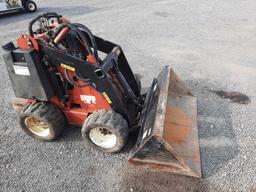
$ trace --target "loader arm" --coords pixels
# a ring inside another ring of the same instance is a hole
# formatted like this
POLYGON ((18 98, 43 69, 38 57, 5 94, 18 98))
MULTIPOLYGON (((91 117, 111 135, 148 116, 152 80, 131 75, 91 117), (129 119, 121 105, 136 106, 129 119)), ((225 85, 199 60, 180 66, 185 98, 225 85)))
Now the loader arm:
MULTIPOLYGON (((134 125, 136 122, 136 117, 139 110, 137 101, 141 98, 137 83, 122 50, 119 46, 95 36, 96 41, 98 46, 98 50, 103 52, 107 55, 100 65, 96 65, 82 60, 72 56, 63 51, 50 46, 47 44, 39 42, 41 53, 41 57, 49 58, 48 63, 56 67, 67 66, 74 70, 79 74, 86 78, 90 79, 95 86, 96 89, 106 98, 113 109, 117 112, 123 115, 128 121, 130 125, 134 125), (110 70, 114 74, 117 79, 117 81, 123 88, 123 92, 121 93, 117 86, 114 84, 113 79, 109 76, 110 70)), ((60 84, 56 87, 64 86, 60 84)), ((59 95, 60 98, 64 95, 59 95)))

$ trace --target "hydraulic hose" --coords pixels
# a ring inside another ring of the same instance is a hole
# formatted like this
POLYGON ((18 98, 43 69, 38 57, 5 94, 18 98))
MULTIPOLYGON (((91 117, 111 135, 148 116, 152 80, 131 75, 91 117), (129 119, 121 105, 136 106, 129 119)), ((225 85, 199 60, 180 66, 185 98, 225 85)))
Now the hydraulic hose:
MULTIPOLYGON (((87 50, 89 55, 94 55, 95 58, 98 63, 98 61, 97 46, 93 35, 90 30, 86 27, 80 24, 63 23, 58 27, 53 36, 53 41, 54 43, 56 38, 58 41, 56 42, 60 42, 59 34, 61 34, 63 30, 67 32, 68 32, 71 30, 73 30, 76 32, 81 39, 87 50), (89 43, 82 30, 88 35, 92 43, 93 51, 92 51, 89 43), (66 29, 69 28, 70 30, 68 30, 66 29)), ((74 76, 79 80, 85 82, 84 84, 80 84, 72 80, 70 76, 69 75, 68 70, 65 69, 64 71, 65 77, 70 84, 77 87, 84 87, 89 85, 90 83, 90 79, 83 78, 79 75, 76 73, 74 73, 74 76)))
POLYGON ((95 39, 93 35, 89 29, 85 26, 81 24, 75 23, 77 24, 68 23, 64 23, 60 25, 55 32, 53 39, 55 39, 62 30, 63 29, 66 27, 68 27, 72 30, 76 31, 79 36, 83 42, 90 55, 94 55, 95 58, 98 63, 99 60, 97 51, 97 47, 95 39), (93 51, 92 51, 88 41, 85 36, 82 32, 81 29, 88 35, 92 43, 93 51))
POLYGON ((84 79, 80 77, 76 74, 75 73, 75 77, 82 81, 87 81, 83 84, 80 84, 70 79, 72 78, 70 77, 67 69, 64 70, 65 77, 70 84, 76 87, 85 87, 91 84, 90 82, 87 82, 91 80, 89 79, 84 79))
POLYGON ((69 23, 64 23, 60 25, 55 32, 53 36, 53 40, 56 39, 56 38, 58 35, 62 30, 63 29, 66 27, 68 27, 72 30, 76 31, 78 35, 79 35, 85 46, 89 54, 93 54, 93 53, 86 38, 82 32, 76 27, 73 24, 69 23))
POLYGON ((86 26, 79 23, 74 23, 75 27, 76 25, 77 27, 82 29, 83 31, 87 33, 92 43, 92 46, 94 50, 94 55, 97 61, 99 61, 98 58, 99 58, 98 55, 98 50, 97 46, 96 41, 93 34, 92 33, 86 26))

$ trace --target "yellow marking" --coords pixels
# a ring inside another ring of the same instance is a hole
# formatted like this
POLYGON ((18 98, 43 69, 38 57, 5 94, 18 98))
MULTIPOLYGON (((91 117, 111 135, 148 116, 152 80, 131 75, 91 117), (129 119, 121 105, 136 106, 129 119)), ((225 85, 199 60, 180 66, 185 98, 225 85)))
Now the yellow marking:
POLYGON ((73 71, 74 73, 75 70, 76 69, 66 64, 61 63, 61 67, 70 71, 73 71))
POLYGON ((108 96, 106 92, 104 92, 102 93, 105 98, 110 105, 112 102, 108 96))

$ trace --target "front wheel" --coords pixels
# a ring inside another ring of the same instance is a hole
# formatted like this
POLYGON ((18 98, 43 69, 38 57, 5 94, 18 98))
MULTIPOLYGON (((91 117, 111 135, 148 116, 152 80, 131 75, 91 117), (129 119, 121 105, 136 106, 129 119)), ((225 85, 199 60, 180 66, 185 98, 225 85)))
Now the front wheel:
POLYGON ((86 120, 82 128, 82 135, 85 141, 85 142, 103 152, 112 153, 120 151, 124 146, 126 143, 128 136, 129 131, 128 129, 128 125, 125 119, 119 114, 111 110, 99 110, 90 115, 86 120))
POLYGON ((24 7, 26 11, 26 12, 31 13, 36 11, 37 10, 37 6, 35 2, 30 0, 29 0, 25 3, 24 7))

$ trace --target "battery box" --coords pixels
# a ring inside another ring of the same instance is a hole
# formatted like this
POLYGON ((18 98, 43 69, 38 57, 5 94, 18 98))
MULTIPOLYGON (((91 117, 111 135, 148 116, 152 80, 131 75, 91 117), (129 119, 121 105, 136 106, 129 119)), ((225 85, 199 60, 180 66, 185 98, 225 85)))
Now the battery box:
POLYGON ((42 101, 47 101, 54 96, 52 88, 48 78, 46 67, 41 61, 37 52, 33 49, 24 50, 22 49, 16 49, 6 53, 3 55, 6 66, 12 85, 16 97, 28 99, 36 99, 42 101))

